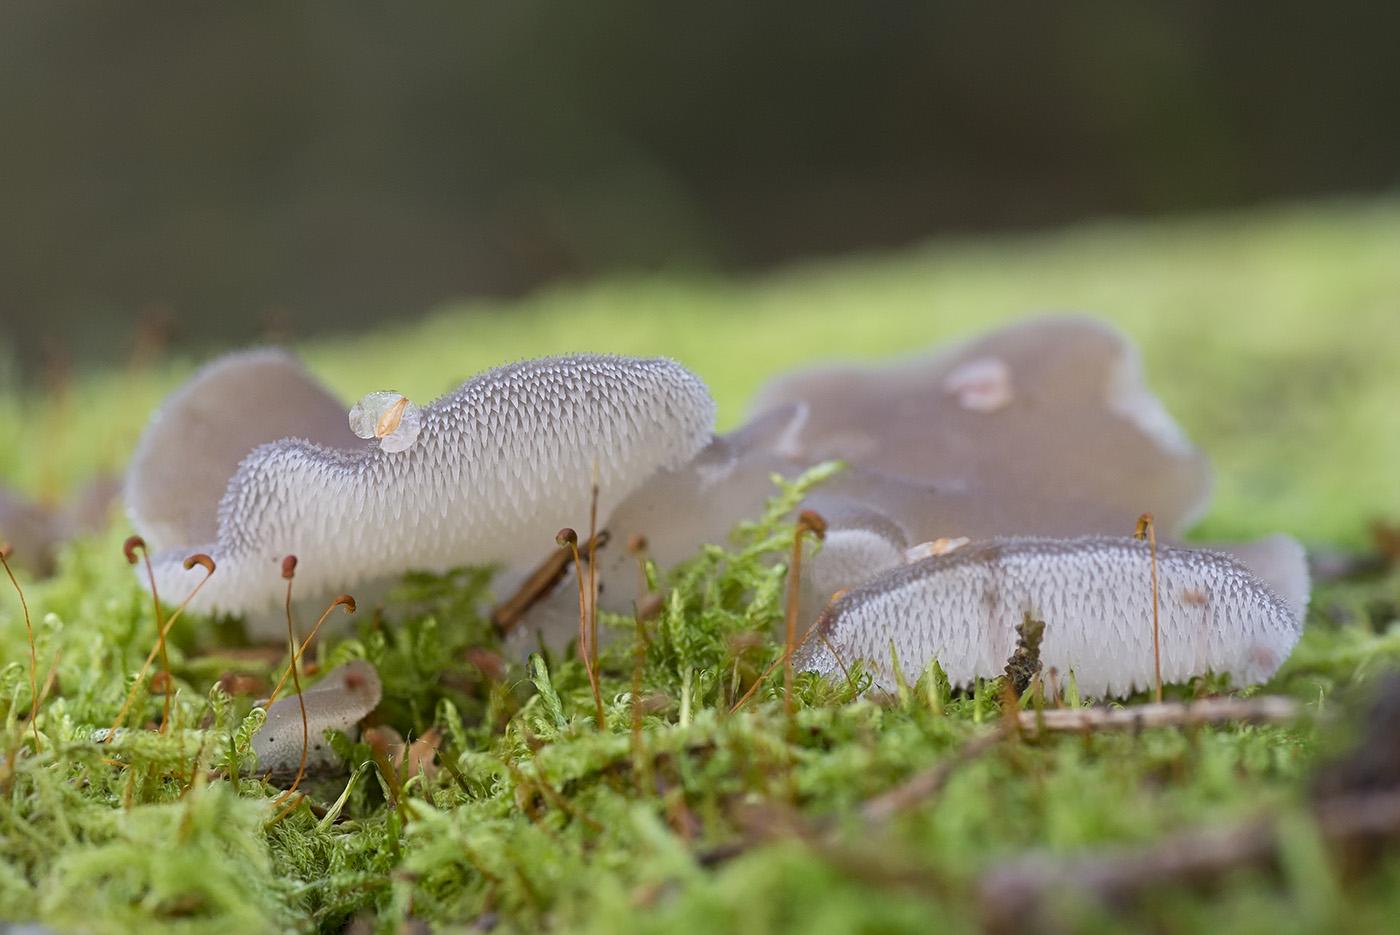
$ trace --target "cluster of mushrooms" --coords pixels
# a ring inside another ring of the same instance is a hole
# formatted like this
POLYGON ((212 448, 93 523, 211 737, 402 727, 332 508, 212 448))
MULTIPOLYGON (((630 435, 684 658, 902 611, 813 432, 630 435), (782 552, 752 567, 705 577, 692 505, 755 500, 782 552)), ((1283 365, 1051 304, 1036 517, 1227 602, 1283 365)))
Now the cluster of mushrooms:
MULTIPOLYGON (((319 605, 340 592, 368 593, 408 572, 487 564, 500 568, 497 587, 506 593, 540 563, 561 527, 588 528, 595 482, 598 518, 616 543, 641 535, 661 567, 688 557, 703 543, 723 543, 736 522, 758 515, 778 475, 792 478, 818 463, 839 459, 847 466, 801 504, 826 520, 826 540, 803 568, 803 625, 822 628, 795 660, 801 669, 833 674, 862 659, 878 688, 893 689, 896 670, 917 674, 935 659, 955 685, 1001 674, 1026 615, 1045 622, 1041 664, 1073 676, 1084 695, 1119 695, 1164 682, 1215 672, 1241 685, 1265 681, 1287 657, 1300 633, 1310 587, 1303 549, 1288 536, 1200 549, 1177 544, 1209 503, 1210 466, 1145 385, 1137 353, 1118 332, 1089 318, 1051 317, 1028 320, 956 346, 884 367, 825 367, 779 377, 758 395, 750 422, 726 435, 713 433, 715 406, 702 380, 671 360, 584 355, 523 361, 483 372, 421 409, 397 393, 371 393, 349 411, 287 352, 260 350, 229 355, 201 369, 156 411, 131 463, 123 496, 134 528, 150 545, 160 594, 188 594, 204 573, 184 567, 191 553, 210 554, 218 566, 190 609, 243 615, 254 632, 277 633, 285 587, 278 570, 285 555, 297 555, 299 598, 319 605), (1159 549, 1133 535, 1144 513, 1154 516, 1159 549), (1154 658, 1154 602, 1159 617, 1160 651, 1154 658)), ((576 593, 563 588, 534 608, 518 632, 560 643, 577 627, 576 593)), ((598 554, 603 609, 630 610, 638 581, 621 548, 598 554)), ((355 677, 363 701, 379 690, 372 672, 355 677)))

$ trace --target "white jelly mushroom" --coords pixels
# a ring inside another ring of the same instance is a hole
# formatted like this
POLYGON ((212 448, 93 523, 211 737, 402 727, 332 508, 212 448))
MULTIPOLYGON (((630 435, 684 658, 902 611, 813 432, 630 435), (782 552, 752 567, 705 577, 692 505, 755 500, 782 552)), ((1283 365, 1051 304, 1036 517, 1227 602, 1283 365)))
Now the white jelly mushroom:
POLYGON ((422 416, 421 409, 399 393, 391 391, 380 391, 367 394, 349 411, 349 426, 356 436, 363 439, 378 439, 381 449, 387 452, 394 453, 406 450, 414 444, 422 428, 422 416))
POLYGON ((358 725, 379 703, 382 692, 380 678, 372 665, 364 660, 354 660, 333 670, 303 692, 300 699, 295 695, 282 697, 268 707, 266 722, 252 737, 252 746, 258 760, 258 771, 279 777, 298 770, 304 746, 307 753, 307 769, 314 772, 337 764, 337 758, 324 736, 327 730, 336 730, 354 739, 357 735, 358 725), (303 734, 302 701, 305 705, 307 730, 303 734))
MULTIPOLYGON (((1131 530, 1139 514, 1152 511, 1163 535, 1179 535, 1204 512, 1210 489, 1210 468, 1144 384, 1138 353, 1116 329, 1078 316, 1029 319, 929 356, 913 358, 892 366, 831 366, 780 377, 760 392, 754 412, 798 404, 800 416, 783 437, 785 452, 806 463, 837 458, 896 483, 968 484, 971 497, 1000 501, 1030 525, 1003 527, 1002 532, 1067 533, 1036 521, 1039 509, 1068 513, 1061 504, 1075 503, 1092 507, 1095 516, 1079 533, 1131 530)), ((976 540, 981 532, 943 527, 919 532, 920 539, 966 535, 976 540)))
POLYGON ((326 447, 347 448, 363 445, 346 428, 344 404, 317 382, 291 354, 278 349, 260 349, 227 355, 203 367, 163 402, 152 416, 129 465, 123 498, 135 530, 156 550, 211 542, 218 533, 218 505, 237 466, 256 446, 293 436, 326 447))
MULTIPOLYGON (((708 446, 690 466, 656 475, 619 506, 608 526, 620 542, 641 534, 649 542, 649 553, 663 568, 686 557, 701 543, 723 543, 737 522, 757 515, 774 491, 774 473, 790 478, 825 458, 842 458, 849 466, 802 504, 828 518, 828 536, 804 580, 803 617, 809 619, 834 590, 849 588, 904 562, 903 551, 925 541, 966 538, 975 541, 1010 535, 1067 536, 1129 533, 1143 511, 1154 510, 1164 536, 1180 531, 1208 500, 1211 476, 1204 458, 1192 450, 1184 453, 1155 434, 1165 413, 1143 384, 1135 350, 1107 326, 1077 318, 1048 318, 1012 325, 958 347, 885 368, 832 368, 779 377, 760 397, 753 421, 708 446), (1153 416, 1148 427, 1125 414, 1126 400, 1153 416)), ((607 608, 626 612, 636 595, 633 560, 620 549, 602 556, 607 608)), ((571 614, 568 595, 561 590, 556 617, 566 634, 571 614)))
MULTIPOLYGON (((1129 538, 1093 537, 1069 540, 1013 539, 965 546, 951 553, 902 566, 846 594, 826 609, 818 623, 823 639, 808 639, 797 661, 800 668, 838 678, 855 659, 865 660, 879 690, 895 689, 890 647, 897 653, 902 671, 911 679, 936 659, 955 686, 1000 675, 1017 642, 1015 628, 1028 614, 1046 624, 1040 655, 1044 669, 1056 668, 1062 679, 1073 671, 1080 691, 1092 696, 1119 695, 1150 687, 1154 681, 1151 569, 1148 543, 1129 538)), ((1161 665, 1164 682, 1177 682, 1210 672, 1228 675, 1240 686, 1268 679, 1289 655, 1302 629, 1291 607, 1236 560, 1215 551, 1158 548, 1161 665)))
MULTIPOLYGON (((183 569, 184 556, 197 551, 208 553, 219 567, 192 605, 192 609, 256 615, 279 607, 286 588, 278 570, 283 555, 297 555, 297 592, 305 597, 353 592, 363 583, 394 578, 409 570, 440 571, 472 563, 531 568, 550 548, 560 527, 588 528, 591 484, 597 470, 600 520, 656 471, 684 466, 711 439, 714 405, 702 381, 671 360, 580 356, 525 361, 481 373, 452 393, 423 408, 417 442, 401 453, 357 441, 353 450, 337 450, 293 439, 262 445, 247 455, 225 487, 213 541, 188 541, 153 557, 161 594, 183 595, 203 576, 183 569)), ((347 433, 343 408, 336 419, 347 433)))

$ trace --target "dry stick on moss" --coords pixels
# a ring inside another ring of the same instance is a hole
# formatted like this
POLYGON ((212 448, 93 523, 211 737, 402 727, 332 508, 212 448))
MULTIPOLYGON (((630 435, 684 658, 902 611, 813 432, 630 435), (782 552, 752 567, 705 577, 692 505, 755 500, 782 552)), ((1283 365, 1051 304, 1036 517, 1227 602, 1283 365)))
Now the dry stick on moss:
MULTIPOLYGON (((550 594, 566 575, 574 558, 574 553, 560 548, 552 553, 533 570, 511 597, 497 606, 491 613, 491 622, 498 634, 504 637, 514 629, 533 607, 550 594)), ((604 548, 608 543, 610 535, 606 528, 597 535, 596 542, 590 541, 587 548, 591 550, 604 548)))
POLYGON ((187 558, 184 562, 184 569, 191 570, 196 564, 205 569, 206 574, 192 589, 159 630, 160 641, 148 654, 138 674, 106 736, 105 742, 110 743, 116 735, 117 730, 134 701, 137 690, 142 683, 157 654, 158 649, 185 609, 216 571, 215 562, 207 555, 200 552, 187 558))
POLYGON ((1298 718, 1301 708, 1290 699, 1273 696, 1246 699, 1228 698, 1208 699, 1192 703, 1165 703, 1116 708, 1075 709, 1071 708, 1020 712, 1015 718, 966 743, 949 757, 915 774, 901 784, 863 803, 860 813, 867 822, 878 824, 923 803, 942 789, 956 769, 995 748, 1001 740, 1018 731, 1031 737, 1043 732, 1056 733, 1216 724, 1235 722, 1262 724, 1290 723, 1298 718))
POLYGON ((37 661, 36 642, 26 598, 8 562, 13 550, 9 544, 2 544, 0 548, 0 562, 18 596, 26 629, 30 658, 31 703, 30 722, 34 737, 36 754, 40 748, 40 737, 37 727, 37 716, 39 704, 39 697, 37 677, 37 661))
POLYGON ((298 642, 295 635, 292 614, 292 591, 297 561, 296 555, 287 555, 282 561, 282 576, 286 581, 285 610, 291 662, 290 669, 300 708, 303 740, 301 755, 297 772, 291 785, 273 803, 274 808, 279 807, 294 795, 305 773, 309 750, 309 724, 304 697, 300 683, 297 661, 298 642))
POLYGON ((1115 708, 1065 708, 1048 710, 1038 713, 1030 711, 1020 713, 1020 727, 1034 734, 1038 727, 1049 733, 1212 725, 1233 722, 1256 724, 1284 724, 1297 720, 1302 708, 1292 699, 1279 696, 1261 696, 1250 698, 1210 698, 1188 703, 1166 702, 1115 708))
POLYGON ((818 513, 805 509, 799 515, 794 532, 792 551, 787 578, 787 603, 785 617, 784 686, 784 705, 790 731, 795 729, 794 722, 795 712, 793 694, 794 676, 792 658, 796 650, 796 624, 798 612, 801 567, 802 541, 805 533, 810 533, 819 540, 824 538, 827 523, 818 513))
POLYGON ((1157 561, 1157 546, 1153 514, 1145 513, 1140 516, 1136 526, 1135 537, 1140 540, 1145 538, 1149 541, 1153 616, 1152 622, 1153 626, 1154 676, 1155 700, 1159 704, 1163 701, 1161 665, 1159 616, 1159 595, 1157 561))
POLYGON ((904 782, 890 790, 866 801, 859 809, 860 817, 869 824, 883 824, 898 814, 909 810, 941 791, 956 769, 993 749, 1007 736, 1007 726, 1003 724, 990 731, 969 741, 947 758, 915 774, 904 782))
MULTIPOLYGON (((1069 860, 1062 854, 1029 857, 998 866, 984 876, 979 888, 986 926, 991 932, 1024 932, 1027 920, 1037 918, 1044 903, 1065 892, 1087 894, 1109 904, 1121 905, 1162 884, 1215 885, 1225 872, 1252 867, 1276 868, 1281 858, 1281 828, 1278 820, 1264 817, 1225 829, 1203 828, 1171 836, 1157 844, 1139 848, 1125 848, 1100 856, 1069 860)), ((1333 850, 1341 853, 1368 852, 1377 844, 1400 836, 1400 790, 1344 795, 1327 799, 1315 806, 1311 817, 1321 838, 1333 850)))

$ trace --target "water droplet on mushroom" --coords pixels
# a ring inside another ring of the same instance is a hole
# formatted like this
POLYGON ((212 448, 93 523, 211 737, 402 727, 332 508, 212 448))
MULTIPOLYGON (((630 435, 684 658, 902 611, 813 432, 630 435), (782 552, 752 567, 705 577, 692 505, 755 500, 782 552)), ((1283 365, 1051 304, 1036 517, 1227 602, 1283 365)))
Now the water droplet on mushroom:
POLYGON ((1011 402, 1013 396, 1010 372, 1005 362, 995 357, 985 357, 972 360, 959 366, 947 375, 944 382, 944 391, 956 397, 960 406, 966 410, 982 413, 991 413, 1003 408, 1011 402))
POLYGON ((381 449, 390 453, 405 451, 415 443, 422 428, 422 414, 420 408, 403 395, 393 391, 378 391, 367 394, 349 411, 349 424, 351 429, 359 438, 379 440, 381 449))

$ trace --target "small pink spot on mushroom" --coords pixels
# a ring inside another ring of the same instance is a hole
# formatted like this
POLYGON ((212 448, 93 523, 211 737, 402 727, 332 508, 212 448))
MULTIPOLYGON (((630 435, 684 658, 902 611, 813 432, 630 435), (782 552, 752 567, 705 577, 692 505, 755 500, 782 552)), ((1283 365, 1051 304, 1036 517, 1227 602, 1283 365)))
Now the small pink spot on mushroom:
POLYGON ((1011 402, 1013 395, 1010 371, 1005 362, 996 357, 985 357, 972 360, 957 367, 944 378, 943 387, 945 393, 955 397, 962 408, 978 413, 990 413, 1002 409, 1011 402))
POLYGON ((1181 598, 1184 603, 1194 606, 1206 606, 1209 602, 1209 596, 1207 592, 1198 588, 1189 587, 1182 591, 1181 598))
POLYGON ((1264 643, 1256 642, 1249 647, 1249 659, 1260 671, 1271 672, 1277 669, 1280 663, 1277 653, 1270 647, 1264 643))

